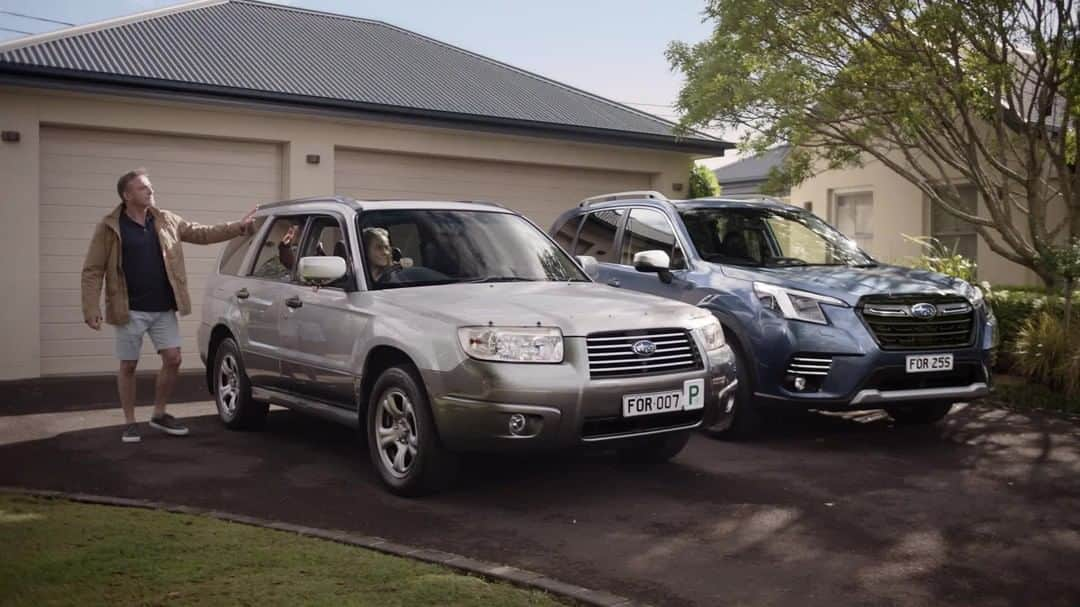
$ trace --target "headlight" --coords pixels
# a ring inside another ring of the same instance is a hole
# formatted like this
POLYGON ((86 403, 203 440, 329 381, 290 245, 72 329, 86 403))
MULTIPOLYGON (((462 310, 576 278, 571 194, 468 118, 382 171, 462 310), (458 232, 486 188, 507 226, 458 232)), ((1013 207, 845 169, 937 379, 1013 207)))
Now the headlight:
POLYGON ((463 327, 459 329, 459 341, 464 352, 472 358, 490 361, 534 363, 560 363, 563 359, 563 340, 561 332, 558 328, 544 327, 498 327, 482 326, 480 327, 463 327))
POLYGON ((803 291, 787 289, 768 283, 755 282, 753 286, 756 295, 762 305, 782 314, 785 318, 821 324, 829 324, 822 308, 821 303, 846 307, 844 302, 835 298, 803 291))
POLYGON ((710 317, 709 322, 700 327, 704 345, 707 351, 712 351, 721 349, 725 344, 723 329, 721 323, 714 317, 710 317))
POLYGON ((978 308, 984 305, 985 301, 985 297, 983 291, 979 287, 969 284, 970 290, 970 302, 974 308, 978 308))

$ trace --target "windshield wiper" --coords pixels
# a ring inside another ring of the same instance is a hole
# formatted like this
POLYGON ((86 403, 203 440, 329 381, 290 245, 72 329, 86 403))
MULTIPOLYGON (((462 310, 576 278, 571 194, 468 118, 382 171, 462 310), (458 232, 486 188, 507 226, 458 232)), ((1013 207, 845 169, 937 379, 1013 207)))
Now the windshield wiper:
POLYGON ((515 282, 527 282, 538 281, 541 279, 513 276, 488 276, 466 281, 464 282, 477 283, 515 282))

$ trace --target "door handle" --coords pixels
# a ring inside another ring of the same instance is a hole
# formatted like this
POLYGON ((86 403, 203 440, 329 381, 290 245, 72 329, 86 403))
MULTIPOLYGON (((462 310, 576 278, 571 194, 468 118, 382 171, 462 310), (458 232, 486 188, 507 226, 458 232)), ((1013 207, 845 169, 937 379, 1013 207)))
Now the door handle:
POLYGON ((614 287, 620 287, 621 283, 618 279, 614 279, 607 280, 607 285, 614 287))
POLYGON ((302 307, 303 303, 298 296, 293 296, 285 300, 285 304, 289 307, 294 309, 302 307))
POLYGON ((245 288, 242 288, 236 292, 235 295, 238 299, 244 300, 250 297, 249 291, 245 288))

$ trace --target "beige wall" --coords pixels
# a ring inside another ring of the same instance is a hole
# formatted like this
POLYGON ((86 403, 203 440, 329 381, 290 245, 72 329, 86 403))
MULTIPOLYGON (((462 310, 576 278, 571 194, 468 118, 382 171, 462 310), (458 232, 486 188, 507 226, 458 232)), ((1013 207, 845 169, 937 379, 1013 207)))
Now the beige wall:
MULTIPOLYGON (((860 168, 825 171, 793 188, 790 197, 792 204, 802 206, 812 201, 814 213, 835 225, 834 200, 839 193, 872 192, 874 201, 873 220, 874 242, 869 253, 883 262, 902 264, 921 253, 921 247, 903 237, 929 235, 929 212, 925 198, 919 189, 876 159, 870 159, 860 168)), ((991 250, 980 236, 977 250, 978 278, 996 284, 1042 284, 1033 272, 1000 256, 991 250)), ((985 216, 985 208, 980 204, 981 213, 985 216)))
POLYGON ((39 228, 40 212, 38 133, 41 125, 47 125, 228 138, 276 143, 282 147, 284 171, 281 198, 334 194, 335 149, 378 150, 440 156, 643 173, 650 175, 651 188, 674 197, 673 183, 686 184, 692 154, 570 142, 565 141, 356 120, 286 111, 258 110, 232 104, 183 102, 0 86, 0 129, 20 131, 20 143, 0 143, 0 182, 4 185, 0 207, 6 237, 0 240, 0 253, 6 261, 0 276, 8 291, 0 318, 0 331, 5 337, 0 356, 0 380, 40 376, 39 228), (319 154, 320 164, 307 164, 307 154, 319 154))

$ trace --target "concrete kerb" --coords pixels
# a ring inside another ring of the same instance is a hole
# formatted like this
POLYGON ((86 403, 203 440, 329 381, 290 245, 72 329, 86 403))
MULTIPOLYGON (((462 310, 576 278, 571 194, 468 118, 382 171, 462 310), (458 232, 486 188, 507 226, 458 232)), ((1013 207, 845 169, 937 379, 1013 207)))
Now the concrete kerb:
POLYGON ((163 511, 173 513, 207 517, 230 522, 276 530, 372 550, 382 553, 438 565, 493 581, 504 582, 523 588, 540 590, 577 604, 601 607, 633 607, 642 605, 627 598, 558 581, 535 572, 474 559, 442 551, 414 547, 396 543, 378 537, 361 535, 341 530, 328 530, 213 510, 171 504, 149 500, 11 487, 0 487, 0 493, 64 500, 92 504, 163 511))

